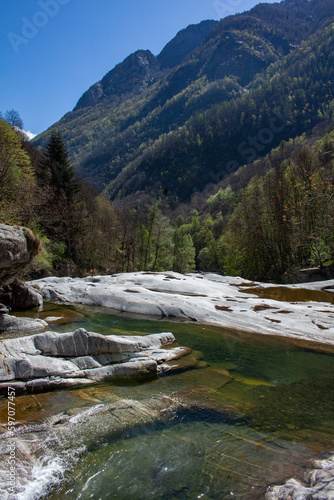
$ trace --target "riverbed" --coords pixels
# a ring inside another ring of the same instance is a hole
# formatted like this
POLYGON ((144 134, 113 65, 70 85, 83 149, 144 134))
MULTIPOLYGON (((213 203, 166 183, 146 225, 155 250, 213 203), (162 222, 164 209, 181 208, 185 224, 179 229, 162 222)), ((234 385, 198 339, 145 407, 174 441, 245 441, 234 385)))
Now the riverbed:
MULTIPOLYGON (((62 332, 80 327, 103 334, 141 335, 171 330, 179 344, 192 348, 192 354, 181 360, 172 374, 144 383, 103 384, 83 389, 16 398, 16 419, 25 431, 17 437, 18 444, 39 449, 18 472, 18 500, 46 499, 55 500, 66 497, 70 499, 206 499, 261 499, 270 485, 282 483, 291 476, 302 479, 311 459, 322 457, 334 448, 333 377, 334 373, 333 348, 318 350, 317 345, 271 336, 262 336, 187 322, 153 321, 141 316, 120 313, 112 314, 106 308, 63 306, 48 303, 40 317, 49 320, 51 330, 62 332), (56 416, 65 424, 53 426, 52 438, 40 425, 56 416), (110 421, 110 413, 119 411, 121 401, 126 401, 117 425, 110 421), (138 404, 147 408, 146 417, 141 407, 136 410, 138 404)), ((0 402, 1 424, 6 422, 7 403, 0 402)))

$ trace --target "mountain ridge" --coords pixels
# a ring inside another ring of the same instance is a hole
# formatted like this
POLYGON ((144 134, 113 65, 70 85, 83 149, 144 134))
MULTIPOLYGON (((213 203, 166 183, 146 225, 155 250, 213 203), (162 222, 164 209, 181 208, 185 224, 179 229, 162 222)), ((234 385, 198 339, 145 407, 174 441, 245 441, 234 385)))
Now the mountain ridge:
POLYGON ((120 63, 103 77, 100 81, 91 86, 81 97, 75 107, 73 111, 89 106, 93 106, 98 103, 101 99, 116 96, 121 96, 128 93, 138 93, 144 90, 156 80, 160 74, 160 70, 157 58, 148 50, 138 50, 127 57, 124 61, 120 63), (127 78, 130 73, 132 78, 127 78))
MULTIPOLYGON (((74 110, 68 113, 55 125, 63 135, 73 160, 77 163, 77 173, 114 197, 123 195, 128 190, 122 188, 120 180, 125 178, 135 163, 140 171, 141 157, 149 158, 155 142, 159 151, 159 140, 171 141, 177 131, 203 112, 203 121, 215 113, 209 109, 240 99, 259 83, 258 75, 264 74, 268 67, 281 61, 289 54, 299 50, 299 46, 312 36, 324 20, 334 15, 334 5, 328 0, 285 0, 279 4, 259 4, 248 12, 228 17, 212 25, 204 20, 204 25, 208 31, 201 44, 189 52, 178 65, 168 69, 166 61, 162 69, 159 60, 170 50, 171 58, 183 31, 190 33, 201 24, 188 27, 177 34, 156 57, 148 51, 138 51, 132 54, 95 84, 80 98, 74 110), (140 65, 140 56, 147 64, 140 65)), ((191 159, 192 155, 205 166, 214 161, 215 142, 219 135, 218 128, 210 123, 209 127, 214 136, 214 142, 205 140, 205 154, 198 156, 195 141, 192 149, 185 147, 182 163, 192 170, 193 166, 191 159)), ((176 151, 171 151, 161 170, 168 170, 175 160, 176 151)), ((149 181, 145 186, 156 196, 161 188, 149 181)), ((33 141, 38 145, 43 145, 49 134, 48 130, 33 141)), ((201 188, 193 175, 187 175, 188 183, 197 182, 188 193, 201 188)), ((133 193, 144 188, 142 182, 131 187, 133 193)), ((166 189, 170 193, 173 189, 171 181, 166 189)), ((145 170, 140 172, 140 178, 146 179, 145 170)), ((231 122, 229 135, 234 137, 231 122)), ((203 141, 203 134, 199 132, 199 141, 203 141)), ((215 167, 210 167, 216 176, 215 167)), ((296 88, 295 92, 306 92, 296 88)), ((161 171, 159 175, 163 178, 165 174, 161 171)), ((184 167, 180 170, 184 176, 184 167)))

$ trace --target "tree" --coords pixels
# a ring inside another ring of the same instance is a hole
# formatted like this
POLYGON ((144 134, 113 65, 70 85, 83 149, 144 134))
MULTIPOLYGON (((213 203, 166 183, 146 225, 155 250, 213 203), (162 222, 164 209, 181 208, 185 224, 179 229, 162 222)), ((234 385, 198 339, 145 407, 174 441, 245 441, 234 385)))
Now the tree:
POLYGON ((22 147, 20 136, 14 131, 6 121, 0 118, 0 221, 10 224, 23 224, 33 226, 35 222, 35 213, 34 208, 37 200, 34 197, 36 190, 36 184, 34 174, 29 157, 22 147))
POLYGON ((23 129, 24 125, 22 120, 17 110, 11 109, 12 110, 7 110, 4 117, 7 122, 12 128, 16 128, 23 129))
POLYGON ((59 132, 55 130, 53 130, 47 145, 43 153, 40 169, 40 175, 43 180, 50 182, 58 197, 65 197, 66 202, 70 204, 73 200, 73 195, 81 189, 78 181, 75 177, 75 171, 73 166, 70 161, 68 152, 66 148, 63 140, 59 132))
POLYGON ((44 209, 44 224, 49 237, 65 243, 67 249, 66 253, 68 257, 74 258, 74 244, 76 229, 74 225, 77 200, 75 198, 76 193, 80 191, 80 183, 75 177, 75 170, 69 159, 69 156, 62 138, 59 132, 53 130, 47 145, 42 155, 42 158, 37 170, 39 181, 41 186, 48 191, 48 196, 46 197, 44 209))
POLYGON ((181 225, 181 228, 175 230, 174 237, 174 271, 181 273, 185 273, 194 268, 195 266, 195 250, 192 239, 190 234, 183 234, 181 225))

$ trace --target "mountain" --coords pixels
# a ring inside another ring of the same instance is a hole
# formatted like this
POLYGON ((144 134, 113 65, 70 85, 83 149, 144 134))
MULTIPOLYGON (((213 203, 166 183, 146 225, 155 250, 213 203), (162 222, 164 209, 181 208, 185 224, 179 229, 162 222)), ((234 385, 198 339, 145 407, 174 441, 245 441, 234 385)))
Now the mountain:
POLYGON ((147 88, 157 80, 159 76, 163 76, 163 69, 168 68, 172 68, 181 63, 183 59, 202 43, 208 33, 218 22, 209 20, 201 22, 197 25, 190 25, 185 29, 180 31, 164 48, 157 58, 148 50, 139 50, 129 56, 121 63, 105 75, 103 79, 92 86, 79 100, 73 111, 95 105, 100 101, 129 94, 138 94, 147 88))
POLYGON ((129 56, 120 64, 118 64, 115 68, 105 75, 103 79, 92 86, 79 100, 74 110, 75 111, 82 108, 94 106, 104 99, 113 99, 126 94, 138 94, 155 82, 160 74, 160 67, 157 58, 148 50, 139 50, 129 56))
POLYGON ((324 120, 332 120, 334 104, 333 95, 334 67, 334 25, 330 24, 325 28, 323 27, 311 37, 309 41, 280 61, 270 66, 265 73, 258 76, 254 81, 251 89, 240 97, 217 105, 204 112, 190 118, 184 125, 176 130, 162 136, 126 166, 110 184, 108 188, 109 195, 113 198, 145 191, 147 185, 156 197, 163 194, 176 196, 178 200, 189 200, 192 194, 210 183, 216 183, 240 167, 267 153, 283 140, 288 140, 309 131, 324 120))
MULTIPOLYGON (((167 196, 169 200, 188 200, 194 192, 201 190, 210 182, 217 182, 241 165, 265 154, 282 140, 311 130, 315 125, 329 116, 332 97, 333 67, 333 31, 330 24, 334 11, 332 0, 285 0, 278 4, 260 4, 246 13, 230 16, 218 22, 208 21, 183 29, 156 57, 148 51, 137 51, 108 73, 102 80, 91 87, 79 100, 76 107, 51 128, 57 128, 63 136, 79 174, 113 197, 137 197, 140 192, 149 192, 154 196, 167 196), (281 117, 283 126, 271 125, 276 116, 281 117)), ((50 128, 34 140, 36 145, 44 145, 50 132, 50 128)))
POLYGON ((161 68, 172 68, 182 63, 183 60, 196 48, 201 45, 208 34, 211 30, 218 22, 213 20, 207 20, 195 25, 191 25, 177 33, 177 34, 164 48, 158 56, 158 60, 161 68))

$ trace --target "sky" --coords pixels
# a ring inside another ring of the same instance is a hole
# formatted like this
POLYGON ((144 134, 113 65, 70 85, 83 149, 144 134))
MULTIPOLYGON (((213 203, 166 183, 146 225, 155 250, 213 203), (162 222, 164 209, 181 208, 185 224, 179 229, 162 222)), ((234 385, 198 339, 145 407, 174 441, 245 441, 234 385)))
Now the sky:
MULTIPOLYGON (((72 110, 81 96, 90 86, 98 81, 117 64, 121 62, 129 55, 139 49, 148 49, 156 56, 179 30, 206 19, 218 19, 249 9, 259 2, 255 0, 0 0, 0 112, 4 113, 8 110, 14 109, 18 111, 24 123, 24 128, 35 134, 41 133, 58 120, 67 112, 72 110)), ((275 0, 267 0, 270 4, 275 0)))

